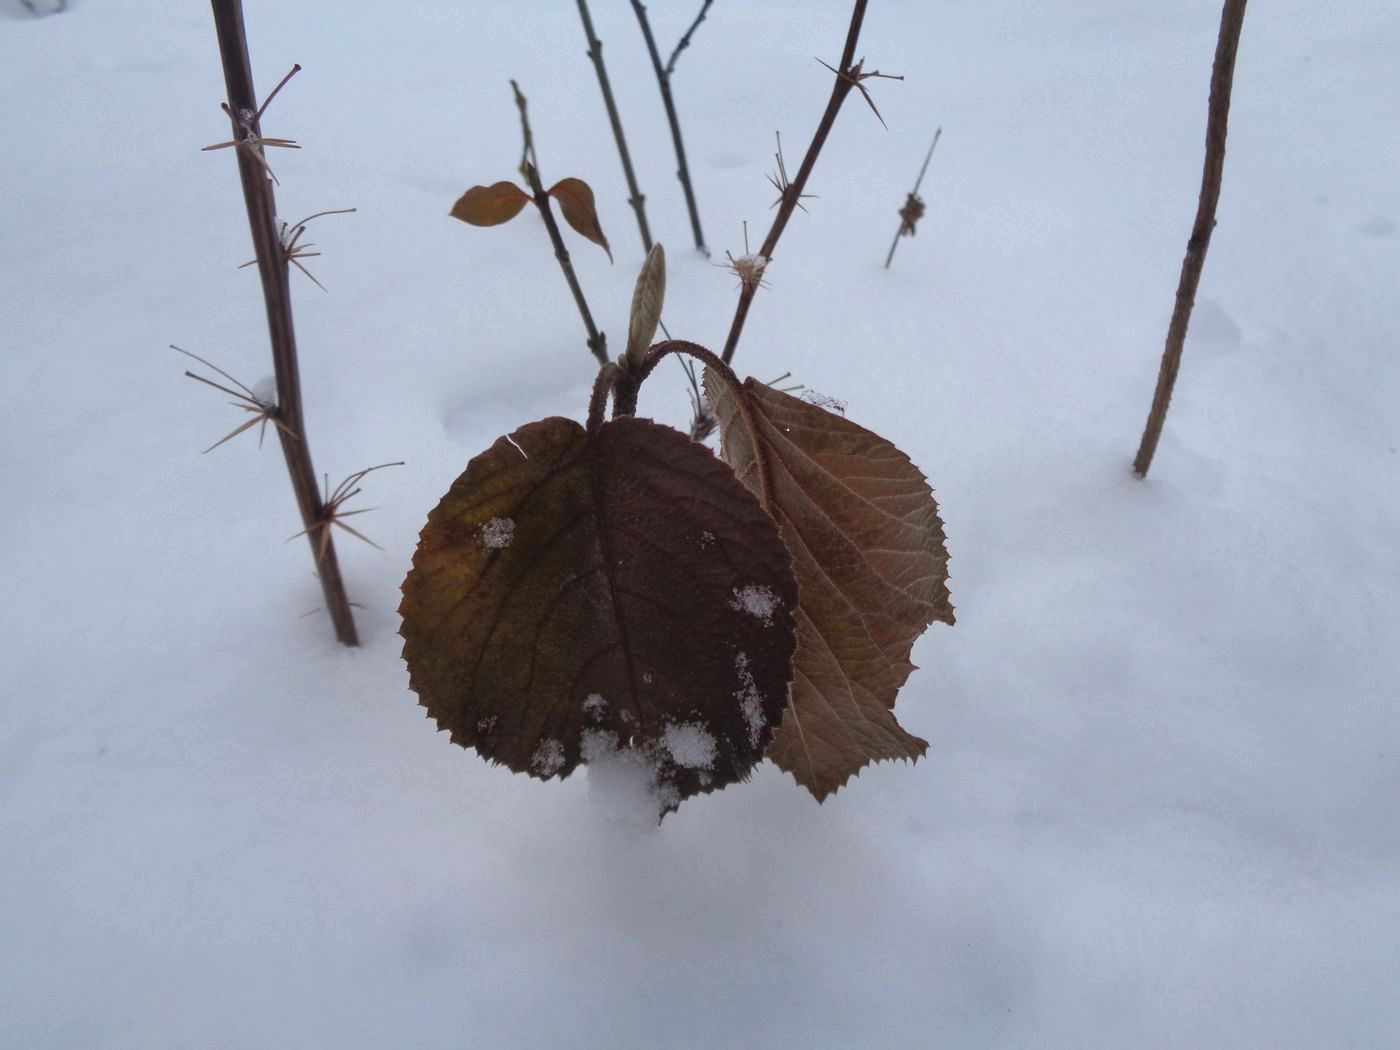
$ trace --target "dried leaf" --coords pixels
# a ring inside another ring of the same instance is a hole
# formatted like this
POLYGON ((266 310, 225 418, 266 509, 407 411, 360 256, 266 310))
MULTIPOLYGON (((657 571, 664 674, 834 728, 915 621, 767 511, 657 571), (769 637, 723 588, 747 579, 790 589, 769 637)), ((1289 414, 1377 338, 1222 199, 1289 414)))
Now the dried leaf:
POLYGON ((665 259, 664 249, 660 243, 655 243, 651 248, 644 263, 635 286, 631 307, 626 354, 628 361, 634 366, 640 366, 644 355, 652 343, 663 310, 666 282, 665 259))
POLYGON ((450 215, 475 226, 493 226, 507 222, 514 218, 532 198, 510 181, 500 181, 488 187, 473 186, 453 205, 450 215))
POLYGON ((596 209, 594 193, 585 181, 574 178, 565 178, 556 183, 547 193, 558 202, 565 219, 574 230, 606 251, 611 262, 612 258, 609 244, 601 229, 596 209))
POLYGON ((724 464, 680 433, 650 421, 624 417, 607 422, 592 436, 572 420, 555 417, 527 424, 472 460, 428 519, 403 588, 401 631, 411 686, 432 718, 459 744, 511 769, 544 779, 567 775, 583 760, 619 748, 648 764, 662 809, 746 777, 765 751, 785 708, 795 639, 792 615, 797 595, 789 558, 771 518, 724 464))
POLYGON ((914 668, 908 659, 913 642, 933 620, 955 621, 948 590, 946 541, 931 490, 919 470, 893 444, 837 415, 748 379, 736 395, 718 377, 707 371, 704 386, 722 426, 722 455, 774 516, 792 556, 799 586, 798 643, 790 708, 767 755, 821 801, 871 761, 923 756, 928 744, 901 728, 891 712, 898 692, 914 668))

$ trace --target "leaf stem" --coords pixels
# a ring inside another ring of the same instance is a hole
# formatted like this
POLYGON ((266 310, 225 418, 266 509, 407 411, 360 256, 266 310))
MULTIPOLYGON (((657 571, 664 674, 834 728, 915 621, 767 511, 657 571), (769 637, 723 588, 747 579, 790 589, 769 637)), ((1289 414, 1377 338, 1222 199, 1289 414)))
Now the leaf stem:
MULTIPOLYGON (((311 531, 323 518, 324 509, 306 437, 290 293, 288 260, 277 232, 274 190, 258 147, 244 149, 235 149, 244 198, 262 284, 277 385, 278 435, 304 526, 311 531)), ((228 105, 235 141, 261 139, 259 119, 272 96, 259 107, 256 98, 240 0, 212 0, 212 9, 228 94, 228 105)), ((320 540, 307 533, 326 603, 339 642, 347 646, 358 646, 358 636, 333 543, 327 537, 320 540)))
MULTIPOLYGON (((774 250, 803 193, 804 188, 844 100, 857 83, 854 56, 868 0, 855 0, 846 40, 829 100, 795 178, 783 189, 777 213, 759 251, 760 255, 771 265, 774 250)), ((732 360, 751 304, 758 287, 755 282, 741 285, 738 303, 721 359, 727 364, 732 360)))
POLYGON ((528 119, 527 101, 521 92, 516 81, 512 79, 511 84, 521 119, 523 144, 520 172, 529 184, 534 202, 539 211, 554 249, 555 254, 585 326, 587 334, 586 344, 601 366, 608 363, 605 334, 597 329, 551 208, 550 199, 539 176, 533 138, 528 119))
POLYGON ((1183 263, 1153 401, 1133 467, 1138 478, 1145 478, 1157 447, 1179 369, 1190 318, 1214 226, 1216 210, 1221 191, 1234 66, 1247 0, 1224 0, 1209 94, 1206 148, 1198 207, 1183 263))
POLYGON ((632 164, 615 99, 611 87, 603 57, 603 45, 596 35, 586 0, 576 0, 589 48, 588 55, 594 66, 631 197, 628 201, 636 216, 644 250, 649 252, 652 246, 652 240, 644 207, 645 197, 640 190, 632 164))

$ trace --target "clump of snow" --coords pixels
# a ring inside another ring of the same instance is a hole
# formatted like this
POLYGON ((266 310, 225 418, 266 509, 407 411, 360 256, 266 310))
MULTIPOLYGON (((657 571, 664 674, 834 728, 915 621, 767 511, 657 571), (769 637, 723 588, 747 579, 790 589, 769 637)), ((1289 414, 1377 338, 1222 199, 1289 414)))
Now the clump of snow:
POLYGON ((589 717, 595 720, 601 719, 606 711, 608 705, 606 700, 599 693, 592 693, 587 696, 582 704, 582 708, 589 717))
POLYGON ((781 607, 781 600, 771 588, 764 585, 750 584, 734 589, 730 604, 730 608, 743 612, 758 619, 765 626, 772 626, 774 612, 781 607))
POLYGON ((662 744, 676 765, 689 769, 708 769, 712 767, 716 753, 716 740, 705 728, 697 723, 675 724, 665 725, 662 736, 662 744))
POLYGON ((707 549, 714 545, 716 537, 711 531, 706 530, 701 533, 700 540, 700 548, 707 549))
POLYGON ((589 792, 606 816, 617 823, 642 828, 656 828, 666 810, 680 801, 675 786, 659 782, 657 756, 642 749, 620 746, 617 734, 599 730, 587 730, 582 734, 581 753, 586 767, 589 792))
POLYGON ((540 775, 547 778, 557 773, 564 763, 565 759, 563 744, 558 739, 548 738, 541 742, 531 758, 531 768, 540 775))
POLYGON ((489 733, 496 725, 498 718, 495 714, 478 720, 477 725, 477 730, 482 733, 489 733))
POLYGON ((809 388, 801 394, 801 399, 809 404, 840 415, 845 417, 847 405, 844 401, 809 388))
POLYGON ((738 652, 734 662, 740 678, 740 687, 735 694, 740 703, 741 710, 747 726, 751 746, 757 747, 767 724, 763 708, 763 699, 750 668, 750 661, 745 652, 738 652))
POLYGON ((261 405, 271 407, 275 407, 277 403, 277 388, 275 375, 265 375, 251 387, 253 399, 261 405))
POLYGON ((512 541, 516 523, 510 518, 494 517, 482 525, 481 532, 483 545, 488 549, 499 550, 508 547, 512 541))

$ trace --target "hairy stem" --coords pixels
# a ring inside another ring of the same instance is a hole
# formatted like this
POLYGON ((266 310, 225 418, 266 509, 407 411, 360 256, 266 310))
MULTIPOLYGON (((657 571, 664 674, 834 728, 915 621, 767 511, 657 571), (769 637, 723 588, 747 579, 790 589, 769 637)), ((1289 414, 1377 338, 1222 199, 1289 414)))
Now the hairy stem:
MULTIPOLYGON (((777 244, 802 195, 804 189, 843 102, 855 85, 854 56, 868 0, 855 0, 846 40, 829 100, 796 176, 783 191, 776 215, 758 253, 770 264, 777 244)), ((741 286, 739 299, 722 355, 723 362, 727 364, 732 361, 751 304, 758 287, 757 282, 744 282, 741 286)))
POLYGON ((704 7, 672 57, 670 67, 663 66, 644 6, 639 0, 630 0, 640 24, 652 63, 668 119, 678 164, 677 176, 683 187, 696 248, 708 256, 701 227, 678 118, 670 85, 671 70, 683 46, 688 45, 690 35, 705 15, 704 7))
POLYGON ((554 249, 556 258, 568 284, 587 331, 587 345, 601 366, 608 363, 605 335, 597 329, 552 210, 549 196, 539 176, 532 132, 528 120, 527 102, 516 81, 510 80, 522 125, 523 147, 520 170, 530 187, 533 200, 540 213, 554 249))
POLYGON ((645 251, 650 251, 652 242, 644 206, 645 198, 639 188, 626 142, 618 110, 612 91, 602 53, 603 45, 596 35, 586 0, 576 0, 589 48, 588 54, 594 66, 630 193, 629 204, 635 213, 645 251))
POLYGON ((234 139, 242 144, 235 148, 247 213, 263 290, 278 393, 278 435, 327 606, 338 640, 346 646, 358 645, 357 631, 332 540, 314 535, 325 513, 306 436, 290 295, 288 260, 277 232, 275 197, 268 171, 253 152, 262 148, 245 140, 260 138, 259 116, 243 20, 241 0, 211 0, 226 83, 234 139))
MULTIPOLYGON (((670 339, 652 344, 639 366, 620 368, 610 380, 614 406, 614 416, 631 415, 635 414, 640 387, 663 359, 672 354, 680 354, 694 358, 720 375, 722 379, 737 390, 740 383, 731 368, 710 350, 698 344, 684 340, 670 339)), ((595 386, 595 400, 598 391, 595 386)))
POLYGON ((1247 0, 1225 0, 1212 70, 1208 109, 1205 158, 1198 207, 1183 263, 1153 401, 1133 467, 1138 478, 1144 478, 1149 470, 1159 440, 1179 369, 1190 318, 1215 222, 1215 215, 1222 185, 1229 109, 1235 61, 1247 0))

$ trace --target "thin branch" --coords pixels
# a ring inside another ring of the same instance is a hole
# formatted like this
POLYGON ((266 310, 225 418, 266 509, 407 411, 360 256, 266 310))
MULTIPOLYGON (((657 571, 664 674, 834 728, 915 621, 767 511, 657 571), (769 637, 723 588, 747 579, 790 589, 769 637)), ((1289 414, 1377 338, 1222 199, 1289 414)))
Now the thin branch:
MULTIPOLYGON (((803 196, 803 191, 845 98, 862 80, 876 74, 862 74, 860 65, 853 61, 868 0, 855 0, 844 48, 829 100, 796 176, 783 192, 783 199, 758 254, 765 260, 765 266, 771 264, 774 250, 788 222, 803 196)), ((732 360, 751 304, 758 287, 757 282, 741 286, 738 303, 721 359, 727 364, 732 360)))
POLYGON ((913 236, 916 231, 916 224, 925 212, 925 203, 918 195, 921 184, 941 135, 941 126, 938 127, 913 188, 908 195, 905 203, 899 212, 901 222, 889 251, 884 268, 889 269, 900 238, 904 236, 913 236))
MULTIPOLYGON (((257 101, 246 40, 241 0, 211 0, 228 97, 224 107, 232 124, 241 184, 262 285, 277 386, 278 434, 304 528, 312 529, 324 513, 306 435, 290 294, 288 257, 277 230, 275 198, 271 173, 262 154, 265 145, 294 145, 288 140, 268 140, 261 137, 260 120, 272 100, 299 67, 294 68, 260 106, 257 101)), ((329 529, 319 545, 308 535, 326 603, 339 641, 348 646, 358 645, 358 636, 329 529)))
POLYGON ((681 38, 671 55, 665 67, 665 72, 668 78, 673 74, 679 56, 689 45, 694 32, 705 19, 707 13, 714 0, 704 0, 697 16, 689 28, 681 38))
MULTIPOLYGON (((631 0, 631 4, 638 19, 651 60, 667 115, 678 165, 677 176, 683 187, 696 249, 708 256, 709 252, 705 246, 678 118, 670 85, 670 72, 663 66, 644 6, 639 0, 631 0)), ((705 14, 702 8, 701 17, 705 14)))
POLYGON ((1202 182, 1196 214, 1183 263, 1153 401, 1133 468, 1139 479, 1146 476, 1157 447, 1179 369, 1191 313, 1216 219, 1215 215, 1221 191, 1234 67, 1247 0, 1225 0, 1212 70, 1202 182))
POLYGON ((638 185, 602 54, 603 44, 596 36, 586 0, 576 0, 589 48, 588 54, 594 66, 621 161, 630 195, 628 202, 634 211, 645 251, 649 252, 653 245, 644 206, 645 198, 638 185))
POLYGON ((606 346, 606 337, 596 327, 552 210, 549 196, 540 178, 532 133, 528 118, 527 100, 520 90, 516 81, 512 79, 511 84, 521 120, 523 143, 520 170, 530 187, 534 202, 540 213, 555 251, 555 256, 566 279, 587 331, 587 345, 601 366, 609 362, 606 346))

